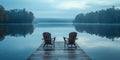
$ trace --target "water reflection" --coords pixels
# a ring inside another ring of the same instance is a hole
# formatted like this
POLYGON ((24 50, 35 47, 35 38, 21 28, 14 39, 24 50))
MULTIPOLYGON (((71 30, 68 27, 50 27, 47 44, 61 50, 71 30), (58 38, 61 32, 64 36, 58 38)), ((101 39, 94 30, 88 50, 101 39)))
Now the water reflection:
MULTIPOLYGON (((79 52, 76 52, 76 49, 69 49, 68 52, 69 52, 68 57, 69 59, 67 60, 77 60, 77 56, 78 58, 77 54, 79 52)), ((78 59, 78 60, 79 60, 80 59, 78 59)))
POLYGON ((7 35, 12 36, 16 36, 14 37, 20 36, 24 36, 24 37, 28 34, 32 34, 34 30, 34 28, 32 24, 28 24, 30 25, 0 25, 0 41, 4 40, 5 36, 9 36, 7 35))
POLYGON ((51 56, 53 52, 52 49, 53 51, 52 47, 49 48, 48 46, 48 49, 44 49, 44 51, 43 60, 52 60, 52 56, 51 56))
POLYGON ((74 24, 75 28, 78 32, 86 32, 90 34, 94 34, 99 36, 108 38, 114 40, 114 38, 119 38, 120 36, 120 25, 116 25, 104 24, 74 24))

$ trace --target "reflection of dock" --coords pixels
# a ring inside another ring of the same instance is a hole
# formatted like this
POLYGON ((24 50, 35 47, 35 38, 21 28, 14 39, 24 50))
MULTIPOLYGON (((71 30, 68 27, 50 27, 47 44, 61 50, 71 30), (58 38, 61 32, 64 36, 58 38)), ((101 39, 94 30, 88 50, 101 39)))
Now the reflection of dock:
POLYGON ((43 50, 43 46, 42 48, 43 44, 29 57, 28 58, 27 60, 91 60, 87 54, 77 45, 79 47, 77 49, 73 48, 64 48, 64 42, 55 42, 55 48, 45 47, 43 50))

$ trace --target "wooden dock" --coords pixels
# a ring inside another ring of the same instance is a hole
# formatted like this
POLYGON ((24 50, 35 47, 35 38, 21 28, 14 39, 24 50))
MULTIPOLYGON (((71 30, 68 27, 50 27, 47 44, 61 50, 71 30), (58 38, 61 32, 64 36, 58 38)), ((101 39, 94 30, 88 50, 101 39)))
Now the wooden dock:
POLYGON ((77 45, 77 49, 73 47, 74 48, 68 48, 64 46, 64 42, 55 42, 55 47, 50 47, 50 46, 43 48, 43 44, 41 44, 39 48, 29 56, 27 60, 91 60, 91 58, 80 48, 78 44, 77 45))

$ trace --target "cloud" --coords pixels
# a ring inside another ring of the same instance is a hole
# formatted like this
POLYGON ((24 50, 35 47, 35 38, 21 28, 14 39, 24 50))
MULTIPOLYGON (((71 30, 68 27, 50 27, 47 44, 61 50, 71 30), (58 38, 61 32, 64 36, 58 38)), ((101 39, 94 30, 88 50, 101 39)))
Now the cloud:
POLYGON ((52 17, 56 16, 57 15, 61 17, 65 17, 62 15, 67 15, 68 18, 68 16, 71 17, 75 17, 76 14, 90 12, 90 11, 94 11, 98 10, 113 7, 111 6, 115 5, 115 7, 120 8, 120 0, 0 0, 0 4, 2 4, 6 9, 10 9, 13 8, 11 9, 18 8, 26 8, 26 9, 31 11, 34 12, 35 15, 38 16, 42 15, 43 16, 44 14, 44 17, 50 15, 52 17), (39 11, 41 12, 38 12, 39 11))
POLYGON ((81 1, 68 1, 59 3, 58 4, 56 7, 59 9, 64 9, 68 10, 73 9, 79 9, 83 10, 89 7, 87 4, 87 2, 81 1))
POLYGON ((97 5, 99 6, 99 5, 103 6, 110 5, 118 4, 119 1, 117 0, 109 0, 111 1, 107 0, 92 0, 94 1, 90 2, 91 6, 92 4, 97 5))

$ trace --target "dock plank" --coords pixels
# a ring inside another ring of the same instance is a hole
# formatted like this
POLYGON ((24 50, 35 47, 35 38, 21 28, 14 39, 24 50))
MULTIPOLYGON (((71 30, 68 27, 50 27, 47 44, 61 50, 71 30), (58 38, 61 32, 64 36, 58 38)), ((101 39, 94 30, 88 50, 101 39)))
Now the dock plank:
POLYGON ((50 47, 50 46, 43 48, 43 44, 40 45, 40 47, 38 47, 38 49, 29 56, 27 60, 91 60, 91 58, 80 48, 78 44, 77 45, 77 49, 75 48, 69 48, 65 47, 64 42, 55 42, 55 47, 50 47))

